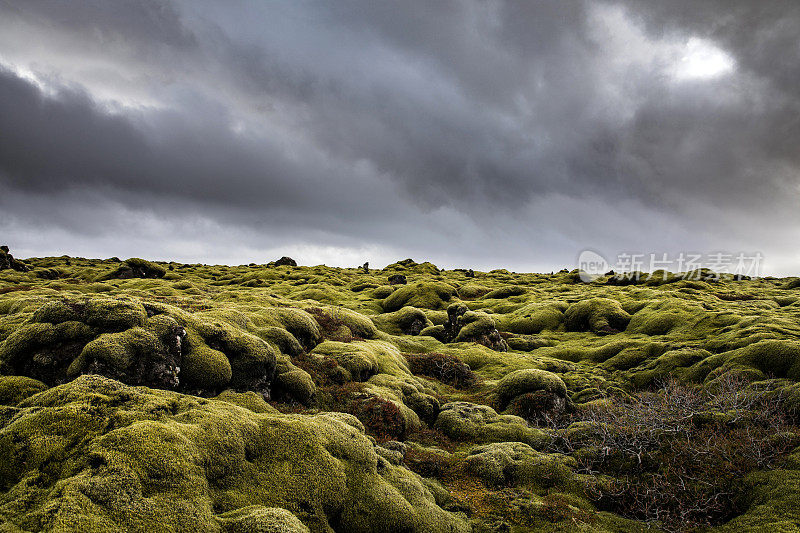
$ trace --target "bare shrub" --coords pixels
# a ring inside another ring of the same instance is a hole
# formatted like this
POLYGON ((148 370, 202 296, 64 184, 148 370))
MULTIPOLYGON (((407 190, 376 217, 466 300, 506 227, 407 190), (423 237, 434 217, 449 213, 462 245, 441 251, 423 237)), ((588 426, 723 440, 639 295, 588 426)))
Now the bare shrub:
POLYGON ((682 385, 674 379, 667 379, 657 391, 638 393, 629 398, 601 402, 576 414, 571 421, 582 423, 564 432, 564 438, 554 441, 553 447, 559 451, 574 453, 584 473, 608 476, 587 488, 588 496, 601 508, 638 520, 658 522, 669 531, 682 531, 721 523, 743 512, 739 480, 751 471, 771 468, 799 443, 800 435, 781 399, 750 387, 747 379, 742 375, 727 373, 706 389, 682 385))
POLYGON ((409 364, 409 367, 412 373, 432 377, 442 382, 458 388, 468 388, 474 386, 478 380, 476 375, 470 368, 470 367, 455 356, 432 352, 424 354, 404 354, 409 364))

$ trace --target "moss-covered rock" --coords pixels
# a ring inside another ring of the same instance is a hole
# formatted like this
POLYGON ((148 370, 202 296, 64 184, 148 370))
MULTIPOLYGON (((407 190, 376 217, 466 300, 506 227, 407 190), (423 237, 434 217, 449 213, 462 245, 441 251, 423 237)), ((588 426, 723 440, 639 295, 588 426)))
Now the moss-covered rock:
POLYGON ((567 389, 564 382, 560 377, 553 373, 537 369, 522 369, 508 374, 499 381, 495 390, 499 407, 503 409, 516 397, 526 393, 541 391, 553 394, 561 398, 565 398, 567 393, 567 389))
POLYGON ((100 279, 119 279, 142 278, 163 278, 166 273, 166 269, 155 263, 139 258, 129 258, 123 262, 113 271, 99 278, 100 279))
POLYGON ((213 532, 279 526, 294 531, 329 531, 333 528, 356 532, 399 530, 414 532, 468 532, 467 521, 438 507, 418 476, 377 456, 371 443, 345 414, 308 416, 256 413, 224 401, 200 399, 171 392, 131 387, 99 376, 84 376, 72 382, 40 393, 22 402, 14 420, 4 419, 0 431, 0 476, 3 492, 0 496, 0 511, 7 526, 36 531, 77 530, 161 530, 166 523, 176 530, 213 532))
POLYGON ((443 405, 436 421, 435 427, 453 440, 483 443, 510 442, 520 442, 525 443, 535 448, 542 448, 549 440, 547 434, 539 429, 529 427, 526 421, 518 416, 508 415, 500 415, 491 407, 464 402, 452 402, 443 405))
POLYGON ((23 400, 48 388, 44 383, 24 376, 0 376, 0 404, 5 405, 13 406, 23 400))
POLYGON ((553 345, 553 341, 534 335, 515 335, 507 339, 505 339, 510 349, 522 351, 532 351, 538 348, 553 345))
POLYGON ((593 298, 572 304, 564 313, 564 323, 567 331, 591 331, 598 334, 616 333, 626 329, 631 317, 622 307, 619 302, 608 298, 593 298))
POLYGON ((297 369, 277 375, 273 387, 273 394, 277 397, 287 397, 303 404, 308 404, 316 393, 316 387, 310 375, 301 369, 297 369))
POLYGON ((215 397, 216 400, 227 402, 249 410, 256 413, 278 413, 277 409, 274 408, 265 401, 263 396, 252 391, 242 392, 237 392, 231 389, 227 389, 215 397))
POLYGON ((250 506, 219 515, 218 519, 224 533, 310 533, 309 528, 290 512, 281 508, 270 508, 262 506, 250 506))
POLYGON ((132 384, 146 384, 163 388, 175 388, 179 382, 178 376, 180 363, 180 354, 178 347, 183 331, 176 322, 168 317, 158 317, 164 321, 171 321, 164 335, 158 335, 159 331, 156 327, 148 328, 135 327, 122 332, 102 334, 85 346, 78 357, 72 362, 67 370, 67 377, 74 377, 82 373, 94 373, 125 380, 132 384))
POLYGON ((405 306, 398 310, 374 316, 372 320, 381 331, 394 335, 419 335, 425 329, 433 326, 433 324, 422 310, 409 306, 405 306))
POLYGON ((514 486, 522 484, 536 487, 542 490, 565 483, 573 477, 572 468, 577 468, 577 462, 574 458, 558 454, 549 454, 538 452, 528 445, 520 442, 504 442, 477 446, 470 450, 465 462, 467 470, 480 478, 486 483, 497 486, 514 486))
POLYGON ((491 291, 491 289, 482 285, 474 283, 466 283, 458 288, 458 296, 463 300, 470 300, 482 297, 491 291))
POLYGON ((768 375, 774 377, 788 378, 800 382, 800 342, 785 340, 764 340, 734 351, 725 364, 725 368, 735 368, 748 367, 756 369, 761 373, 761 377, 768 375))
POLYGON ((525 288, 520 286, 504 286, 486 293, 483 297, 486 299, 503 299, 508 298, 514 296, 519 296, 524 294, 527 292, 525 288))
POLYGON ((445 308, 450 300, 457 295, 456 289, 451 285, 441 282, 422 282, 404 286, 396 290, 381 303, 385 311, 396 311, 407 306, 428 309, 441 309, 445 308))
POLYGON ((559 302, 543 304, 535 303, 523 306, 510 312, 502 313, 496 320, 499 330, 519 334, 538 334, 545 330, 556 330, 561 326, 564 316, 565 304, 559 302))

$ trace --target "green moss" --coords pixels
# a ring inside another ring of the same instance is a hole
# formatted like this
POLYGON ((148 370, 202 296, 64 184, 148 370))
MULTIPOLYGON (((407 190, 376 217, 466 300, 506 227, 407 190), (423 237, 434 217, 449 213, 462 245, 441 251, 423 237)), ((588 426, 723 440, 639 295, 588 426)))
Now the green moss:
POLYGON ((482 285, 474 283, 467 283, 458 288, 458 295, 461 299, 466 300, 470 300, 482 297, 491 291, 491 289, 482 285))
POLYGON ((664 380, 670 376, 674 376, 685 381, 689 375, 689 368, 711 356, 710 352, 700 349, 685 348, 681 349, 668 351, 646 364, 638 366, 630 371, 629 378, 636 387, 645 387, 651 385, 660 380, 664 380))
POLYGON ((121 379, 133 384, 140 384, 144 383, 156 386, 171 387, 177 386, 179 382, 178 378, 180 359, 177 347, 182 330, 172 318, 166 316, 154 317, 148 328, 136 327, 120 332, 103 334, 88 343, 67 370, 67 377, 74 377, 82 373, 97 373, 121 379))
POLYGON ((308 404, 316 393, 316 387, 310 375, 302 370, 298 369, 280 374, 276 377, 274 385, 274 390, 276 394, 280 393, 301 403, 308 404))
POLYGON ((549 440, 548 436, 541 430, 529 427, 525 420, 517 416, 511 415, 500 415, 491 407, 464 402, 452 402, 443 405, 436 421, 435 428, 454 440, 481 443, 508 442, 523 442, 535 448, 542 448, 549 440))
POLYGON ((412 307, 407 306, 390 313, 384 313, 373 317, 374 324, 383 332, 393 335, 418 335, 426 328, 431 327, 433 324, 422 310, 412 307))
POLYGON ((552 304, 533 304, 525 306, 511 312, 504 314, 497 318, 498 327, 501 331, 505 331, 518 334, 537 334, 545 330, 555 330, 559 328, 564 318, 564 311, 566 307, 562 304, 558 303, 552 304))
POLYGON ((322 332, 317 322, 306 312, 299 309, 287 308, 266 308, 260 310, 253 319, 256 325, 269 326, 279 326, 284 328, 296 338, 305 349, 310 350, 322 340, 322 332))
POLYGON ((252 391, 242 392, 237 392, 229 389, 224 391, 214 398, 217 400, 227 402, 249 410, 255 413, 277 413, 278 411, 264 400, 263 396, 252 391))
POLYGON ((725 364, 725 368, 733 368, 742 366, 755 368, 763 374, 778 377, 784 377, 800 382, 800 342, 781 340, 765 340, 736 350, 725 364))
POLYGON ((313 313, 316 317, 317 321, 324 320, 342 324, 348 328, 352 335, 364 339, 373 339, 377 336, 378 332, 374 323, 370 318, 360 313, 341 307, 319 307, 313 309, 313 313))
POLYGON ((6 523, 28 530, 161 530, 164 524, 185 531, 219 531, 219 527, 260 527, 267 523, 301 528, 286 512, 264 510, 279 508, 287 511, 312 531, 330 531, 332 525, 341 530, 359 532, 399 529, 411 532, 468 532, 466 520, 439 508, 419 477, 376 456, 373 445, 353 421, 341 414, 308 416, 255 413, 223 401, 203 400, 174 393, 133 388, 99 376, 85 376, 24 401, 17 417, 0 429, 0 472, 5 490, 0 499, 6 523))
POLYGON ((64 378, 66 369, 78 355, 83 347, 96 333, 94 329, 80 322, 70 321, 54 325, 47 323, 31 323, 17 329, 0 344, 0 359, 5 367, 15 373, 35 378, 49 383, 53 383, 64 378))
POLYGON ((783 288, 788 290, 800 288, 800 278, 793 278, 786 282, 786 283, 783 287, 783 288))
POLYGON ((378 372, 378 366, 377 357, 375 353, 362 343, 345 343, 334 341, 325 341, 317 346, 311 353, 322 355, 329 358, 334 361, 348 372, 348 380, 361 381, 365 381, 371 376, 378 372))
POLYGON ((516 335, 506 340, 510 349, 522 351, 532 351, 538 348, 553 345, 553 341, 532 335, 516 335))
POLYGON ((47 303, 41 307, 33 314, 32 321, 37 322, 57 324, 69 321, 80 321, 104 331, 120 331, 134 327, 143 326, 147 318, 147 314, 143 306, 139 302, 113 299, 96 298, 82 301, 60 300, 47 303))
POLYGON ((383 285, 378 287, 371 291, 372 297, 378 299, 383 299, 387 298, 395 291, 396 287, 388 285, 383 285))
POLYGON ((561 378, 555 374, 543 370, 535 369, 524 369, 510 373, 502 378, 498 383, 495 391, 499 407, 503 410, 512 399, 525 393, 543 391, 554 394, 562 398, 566 397, 567 391, 566 386, 561 378))
POLYGON ((288 331, 280 327, 272 326, 258 328, 255 331, 256 335, 272 344, 283 354, 290 356, 296 356, 300 354, 304 351, 303 347, 297 339, 288 331))
MULTIPOLYGON (((713 530, 721 532, 750 532, 754 533, 763 531, 786 532, 797 531, 797 517, 800 512, 800 470, 796 467, 770 471, 756 472, 751 474, 746 477, 743 484, 746 489, 745 512, 722 526, 713 530)), ((796 450, 793 456, 796 465, 799 455, 796 450)))
POLYGON ((685 330, 691 328, 695 333, 714 324, 703 324, 709 321, 710 314, 703 307, 678 300, 663 300, 652 302, 634 314, 626 330, 631 333, 640 333, 648 335, 664 335, 679 330, 685 330))
POLYGON ((99 280, 110 279, 145 278, 163 278, 166 273, 166 269, 152 262, 139 258, 129 258, 119 265, 116 269, 109 273, 102 275, 99 280))
POLYGON ((197 331, 203 338, 208 346, 225 354, 230 364, 231 371, 230 386, 236 389, 247 390, 260 390, 268 386, 274 375, 277 358, 275 350, 261 338, 221 322, 202 322, 195 325, 197 331))
POLYGON ((422 282, 404 286, 396 290, 383 301, 382 305, 385 311, 396 311, 406 306, 423 308, 428 309, 442 309, 446 308, 448 302, 457 294, 456 290, 453 286, 446 283, 438 282, 422 282))
POLYGON ((656 342, 647 342, 649 343, 636 344, 626 347, 607 359, 602 363, 602 367, 611 370, 627 370, 638 366, 645 362, 661 356, 667 349, 667 345, 656 342))
POLYGON ((496 325, 494 319, 487 314, 479 311, 468 311, 460 317, 459 323, 463 324, 453 342, 466 342, 475 341, 496 331, 496 325))
POLYGON ((593 298, 572 304, 564 313, 564 323, 567 331, 591 331, 595 333, 611 333, 625 330, 631 317, 621 306, 619 302, 608 298, 593 298))
POLYGON ((506 286, 491 291, 487 293, 482 297, 485 299, 503 299, 508 298, 514 296, 519 296, 524 294, 527 292, 525 288, 520 286, 506 286))
POLYGON ((182 360, 180 377, 184 385, 190 389, 213 390, 226 386, 230 383, 232 375, 231 363, 225 353, 211 348, 207 345, 201 336, 191 329, 188 329, 186 342, 182 360))
POLYGON ((47 389, 47 385, 39 381, 23 376, 0 376, 0 404, 5 405, 15 405, 24 399, 47 389))
POLYGON ((218 519, 225 533, 310 533, 309 529, 300 520, 287 510, 279 508, 269 508, 261 506, 249 506, 244 508, 219 515, 218 519))
POLYGON ((505 442, 478 446, 470 450, 465 462, 467 470, 489 484, 497 486, 510 486, 525 485, 534 486, 542 490, 563 484, 573 477, 572 469, 577 467, 576 459, 559 454, 547 454, 538 452, 526 444, 518 442, 505 442))

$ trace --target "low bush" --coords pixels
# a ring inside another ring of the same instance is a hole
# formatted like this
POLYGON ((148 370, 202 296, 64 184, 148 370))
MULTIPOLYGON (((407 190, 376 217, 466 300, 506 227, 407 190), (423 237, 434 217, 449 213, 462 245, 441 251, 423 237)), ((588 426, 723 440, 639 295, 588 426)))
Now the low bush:
POLYGON ((683 385, 670 378, 656 391, 638 393, 625 400, 600 401, 577 414, 554 448, 574 454, 583 472, 604 479, 589 486, 587 494, 601 510, 608 510, 629 518, 657 523, 668 531, 684 531, 723 523, 744 511, 740 480, 750 472, 772 468, 800 443, 800 435, 788 411, 780 400, 756 389, 741 375, 728 372, 705 389, 683 385))
POLYGON ((470 367, 455 356, 433 352, 422 354, 404 354, 409 364, 409 368, 413 374, 423 375, 434 378, 442 382, 457 388, 468 388, 474 386, 478 380, 477 376, 470 368, 470 367))

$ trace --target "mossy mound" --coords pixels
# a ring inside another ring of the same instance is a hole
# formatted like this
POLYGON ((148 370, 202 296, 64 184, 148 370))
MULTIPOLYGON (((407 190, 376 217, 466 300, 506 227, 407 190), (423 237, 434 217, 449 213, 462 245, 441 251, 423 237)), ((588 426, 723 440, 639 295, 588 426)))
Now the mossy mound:
POLYGON ((474 283, 468 283, 459 287, 457 291, 459 297, 463 300, 470 300, 482 297, 491 291, 491 289, 482 285, 474 283))
POLYGON ((505 339, 510 349, 521 351, 532 351, 539 348, 553 345, 553 341, 533 335, 516 335, 507 339, 505 339))
POLYGON ((737 350, 727 360, 723 365, 723 369, 754 369, 760 373, 753 377, 757 379, 762 379, 767 376, 785 378, 800 382, 800 342, 783 340, 764 340, 737 350))
POLYGON ((487 293, 482 297, 485 299, 503 299, 508 298, 514 296, 520 296, 526 293, 527 291, 525 287, 517 286, 505 286, 493 290, 487 293))
POLYGON ((310 533, 309 528, 290 512, 285 509, 260 506, 251 506, 219 515, 218 519, 224 533, 310 533))
POLYGON ((500 415, 491 407, 464 402, 451 402, 443 405, 436 421, 435 427, 453 440, 481 443, 520 442, 527 444, 534 448, 542 448, 549 440, 547 434, 539 429, 529 427, 526 421, 520 417, 512 415, 500 415))
POLYGON ((349 330, 352 336, 363 339, 373 339, 377 337, 378 331, 372 320, 368 317, 355 311, 340 307, 315 308, 316 312, 312 314, 318 322, 326 319, 331 322, 343 325, 349 330))
POLYGON ((341 413, 308 416, 253 412, 224 401, 204 400, 171 392, 135 388, 100 376, 85 376, 22 401, 13 420, 4 419, 0 434, 0 473, 4 491, 0 498, 0 514, 6 524, 26 531, 162 530, 167 523, 173 530, 218 532, 231 531, 323 531, 340 530, 358 532, 398 530, 413 532, 454 532, 470 530, 463 518, 440 509, 418 476, 379 457, 357 421, 341 413))
MULTIPOLYGON (((763 532, 787 526, 797 517, 793 475, 800 463, 790 449, 769 447, 796 431, 800 405, 800 301, 792 279, 737 277, 700 271, 694 280, 643 276, 634 283, 606 284, 610 274, 583 284, 578 271, 543 274, 438 269, 431 264, 401 261, 384 269, 164 263, 165 277, 110 277, 121 261, 65 257, 27 258, 28 271, 0 269, 0 419, 5 489, 0 504, 0 529, 188 530, 433 531, 442 523, 463 531, 464 518, 441 510, 468 512, 473 531, 635 531, 653 523, 652 511, 677 517, 669 505, 639 498, 650 485, 637 484, 674 461, 662 443, 664 410, 652 409, 654 422, 640 426, 615 421, 633 406, 651 405, 683 395, 680 409, 697 410, 696 399, 723 395, 691 415, 693 431, 730 433, 729 446, 709 446, 700 465, 724 465, 708 483, 727 492, 720 511, 689 510, 706 527, 734 518, 729 527, 763 532), (774 404, 776 417, 760 418, 754 409, 729 406, 754 397, 774 404), (84 387, 99 374, 154 390, 121 385, 84 387), (758 462, 742 465, 726 459, 754 447, 758 462), (645 442, 642 458, 622 452, 645 442), (374 454, 364 468, 362 444, 374 454), (598 508, 639 518, 636 523, 598 508), (408 284, 387 285, 390 277, 408 284), (717 487, 719 477, 733 482, 717 487)), ((683 447, 716 441, 711 433, 679 444, 683 447)), ((671 502, 692 500, 670 484, 671 502)))
POLYGON ((503 442, 474 447, 470 450, 465 462, 467 470, 476 475, 488 484, 498 486, 536 485, 540 491, 571 481, 574 476, 572 469, 577 468, 577 462, 574 458, 558 454, 548 454, 536 451, 526 444, 518 442, 503 442))
MULTIPOLYGON (((226 321, 214 320, 214 316, 186 313, 178 309, 158 304, 147 304, 147 308, 139 302, 98 298, 83 300, 59 300, 47 303, 34 311, 25 325, 17 329, 0 344, 0 361, 10 373, 28 376, 51 385, 61 383, 83 373, 97 373, 132 384, 166 388, 214 392, 226 387, 267 392, 274 376, 277 350, 266 341, 226 321)), ((289 345, 290 337, 299 347, 299 342, 286 331, 283 336, 289 345)), ((283 316, 293 316, 289 310, 280 310, 283 316)), ((318 326, 308 317, 318 335, 318 326)))
POLYGON ((433 326, 433 324, 422 310, 410 306, 406 306, 396 311, 373 316, 372 320, 381 331, 394 335, 418 335, 425 329, 433 326))
POLYGON ((405 272, 412 272, 416 274, 427 275, 435 275, 440 272, 439 268, 435 265, 429 262, 417 263, 412 258, 408 258, 388 265, 384 268, 384 271, 405 272))
POLYGON ((690 368, 713 354, 703 349, 684 348, 666 352, 646 364, 638 365, 629 371, 629 379, 638 388, 646 387, 667 379, 672 376, 684 381, 688 380, 691 374, 690 368))
POLYGON ((13 406, 23 400, 48 388, 47 385, 39 381, 23 376, 0 376, 0 404, 4 405, 13 406))
POLYGON ((448 302, 457 295, 456 289, 451 285, 441 282, 422 282, 404 286, 396 290, 382 302, 383 309, 390 312, 395 311, 407 306, 428 309, 442 309, 446 308, 448 302))
POLYGON ((604 334, 617 333, 626 329, 631 318, 629 314, 622 307, 619 302, 608 298, 593 298, 588 300, 584 300, 571 305, 564 313, 564 323, 567 331, 591 331, 597 334, 604 334))
POLYGON ((555 374, 543 370, 535 369, 524 369, 509 373, 498 382, 495 392, 500 409, 504 409, 513 399, 523 394, 541 391, 552 394, 562 399, 566 398, 567 392, 567 388, 563 380, 555 374))
POLYGON ((99 278, 100 280, 113 279, 148 278, 163 278, 166 273, 166 269, 155 263, 139 258, 129 258, 123 262, 113 271, 99 278))
MULTIPOLYGON (((543 304, 535 303, 526 305, 501 314, 497 319, 498 329, 517 334, 538 334, 545 330, 556 330, 561 326, 567 306, 560 302, 543 304)), ((495 312, 504 310, 495 308, 495 312)))

